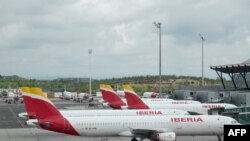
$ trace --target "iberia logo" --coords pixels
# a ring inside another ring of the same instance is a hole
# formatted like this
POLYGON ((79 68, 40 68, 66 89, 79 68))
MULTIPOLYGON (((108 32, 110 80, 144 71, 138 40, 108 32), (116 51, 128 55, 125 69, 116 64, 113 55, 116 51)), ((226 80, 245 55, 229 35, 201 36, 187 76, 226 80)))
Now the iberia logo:
POLYGON ((136 114, 141 116, 144 115, 162 115, 162 112, 160 111, 137 111, 136 114))
POLYGON ((171 122, 203 122, 203 119, 199 117, 178 117, 174 118, 171 118, 171 122))

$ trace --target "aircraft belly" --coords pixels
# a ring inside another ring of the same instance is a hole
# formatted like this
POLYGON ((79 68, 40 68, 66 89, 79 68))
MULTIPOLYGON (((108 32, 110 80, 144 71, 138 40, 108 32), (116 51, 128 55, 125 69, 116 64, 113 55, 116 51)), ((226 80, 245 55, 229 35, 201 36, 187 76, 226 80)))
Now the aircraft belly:
POLYGON ((209 126, 205 124, 192 124, 194 125, 187 124, 183 124, 181 128, 177 128, 177 130, 175 131, 177 135, 182 136, 189 136, 187 135, 191 136, 189 135, 193 136, 198 135, 196 136, 209 135, 215 135, 215 133, 211 130, 210 130, 211 132, 210 133, 208 132, 209 128, 209 126))
POLYGON ((92 137, 101 136, 99 137, 104 136, 116 136, 121 132, 123 132, 123 130, 121 130, 115 127, 109 127, 111 128, 107 130, 107 126, 106 128, 100 127, 84 127, 86 128, 82 127, 84 128, 78 129, 78 130, 81 136, 90 136, 88 137, 94 136, 92 137))

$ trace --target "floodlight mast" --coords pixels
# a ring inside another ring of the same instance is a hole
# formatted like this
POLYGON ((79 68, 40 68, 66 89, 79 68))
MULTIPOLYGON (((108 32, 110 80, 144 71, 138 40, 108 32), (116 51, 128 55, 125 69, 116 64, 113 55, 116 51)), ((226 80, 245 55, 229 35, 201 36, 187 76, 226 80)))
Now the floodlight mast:
POLYGON ((200 34, 199 34, 201 38, 202 42, 202 81, 201 86, 204 86, 204 49, 203 44, 204 46, 204 40, 205 40, 203 36, 200 34))
POLYGON ((159 27, 159 95, 162 96, 162 85, 161 70, 161 22, 156 23, 155 21, 154 24, 158 29, 159 27))
POLYGON ((92 83, 91 76, 92 78, 91 67, 91 59, 92 49, 88 49, 89 59, 89 95, 92 96, 92 83))

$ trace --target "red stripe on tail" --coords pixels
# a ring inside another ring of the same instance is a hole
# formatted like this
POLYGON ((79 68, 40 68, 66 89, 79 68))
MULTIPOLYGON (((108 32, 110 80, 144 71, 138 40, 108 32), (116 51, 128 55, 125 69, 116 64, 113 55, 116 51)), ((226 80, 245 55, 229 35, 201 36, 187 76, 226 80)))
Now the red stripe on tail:
POLYGON ((55 106, 43 99, 38 98, 34 98, 32 99, 35 106, 35 110, 39 124, 40 127, 46 130, 54 131, 56 132, 79 136, 79 134, 73 127, 67 119, 63 117, 63 115, 59 112, 55 106))
POLYGON ((114 92, 113 92, 110 90, 101 89, 101 91, 103 98, 107 103, 108 101, 109 106, 115 109, 121 109, 122 106, 126 106, 126 102, 125 104, 120 97, 114 92))
POLYGON ((31 97, 27 96, 23 96, 24 104, 25 104, 25 108, 29 118, 32 119, 36 119, 36 116, 33 102, 31 97))
POLYGON ((140 97, 130 92, 125 90, 125 97, 127 101, 128 107, 128 109, 150 109, 141 99, 140 97))

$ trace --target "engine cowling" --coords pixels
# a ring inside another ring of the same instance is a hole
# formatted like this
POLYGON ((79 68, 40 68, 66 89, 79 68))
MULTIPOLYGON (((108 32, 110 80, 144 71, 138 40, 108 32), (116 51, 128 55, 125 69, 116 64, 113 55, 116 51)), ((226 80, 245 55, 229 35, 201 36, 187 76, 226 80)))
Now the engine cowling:
POLYGON ((19 113, 17 116, 24 119, 29 119, 28 114, 29 113, 19 113))
POLYGON ((38 127, 38 120, 36 119, 30 119, 26 121, 26 125, 33 127, 38 127))
POLYGON ((167 133, 157 133, 153 135, 152 135, 150 139, 156 141, 176 141, 176 134, 173 132, 169 132, 167 133))

